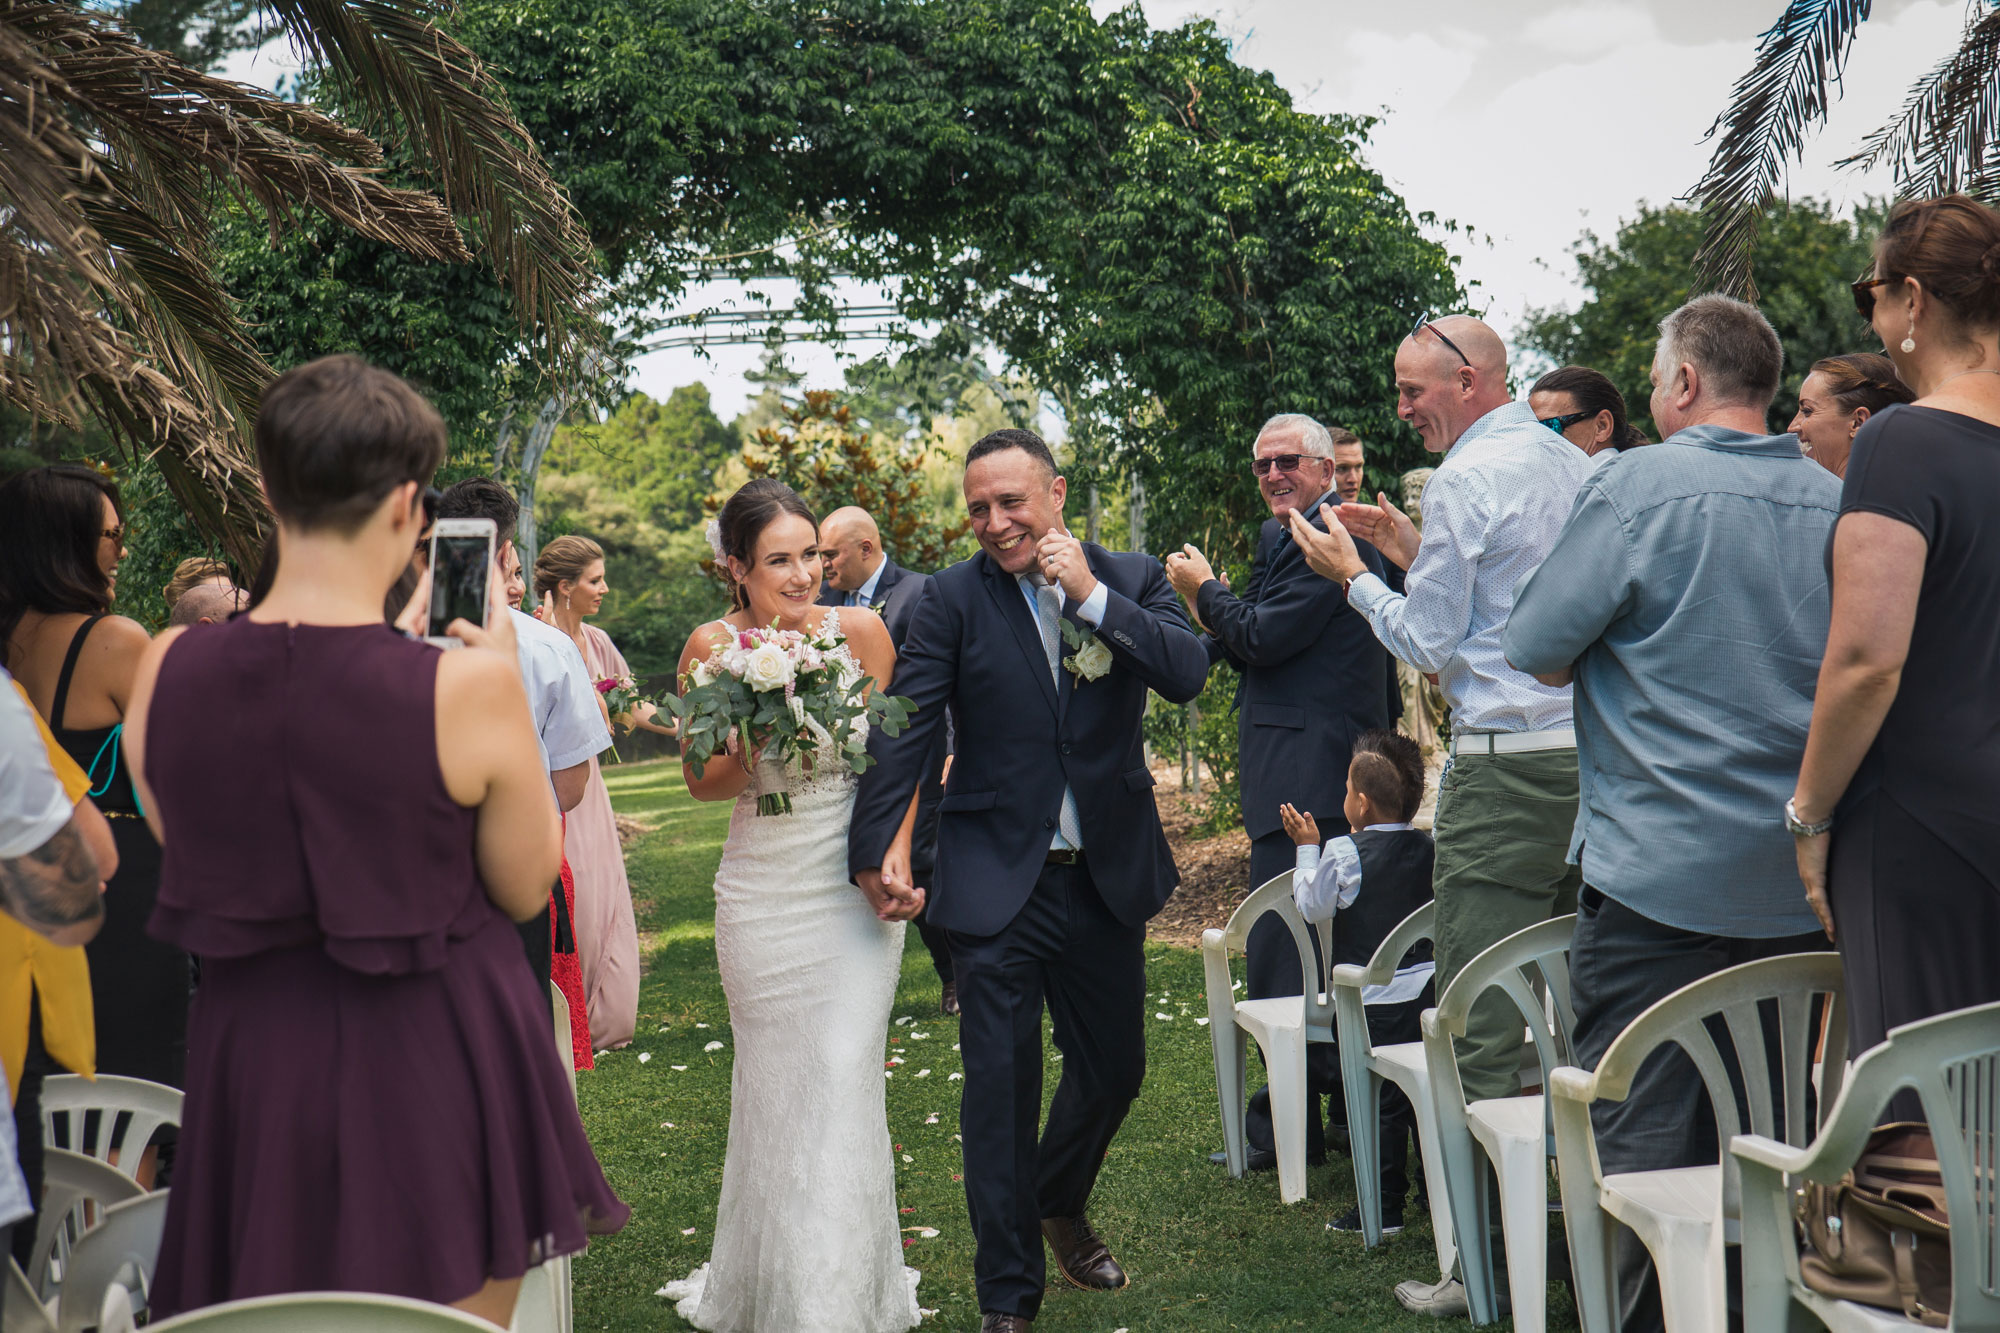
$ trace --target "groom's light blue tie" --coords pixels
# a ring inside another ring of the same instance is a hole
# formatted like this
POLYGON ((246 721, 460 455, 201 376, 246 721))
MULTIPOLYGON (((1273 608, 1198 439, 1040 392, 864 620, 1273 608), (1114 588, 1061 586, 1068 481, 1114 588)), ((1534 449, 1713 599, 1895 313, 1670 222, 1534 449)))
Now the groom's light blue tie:
MULTIPOLYGON (((1037 574, 1028 576, 1033 589, 1039 629, 1054 683, 1060 693, 1061 636, 1058 626, 1061 598, 1061 591, 1037 574)), ((1066 783, 1060 808, 1058 845, 1074 849, 1082 849, 1083 839, 1073 790, 1066 783)))

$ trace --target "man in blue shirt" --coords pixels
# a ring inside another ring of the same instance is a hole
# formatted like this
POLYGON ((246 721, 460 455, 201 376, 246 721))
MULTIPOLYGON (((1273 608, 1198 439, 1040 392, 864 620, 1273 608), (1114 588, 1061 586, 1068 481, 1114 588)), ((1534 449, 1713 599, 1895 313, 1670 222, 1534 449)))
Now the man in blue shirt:
MULTIPOLYGON (((1839 505, 1839 482, 1800 453, 1794 435, 1769 436, 1764 415, 1779 385, 1783 349, 1767 320, 1751 306, 1716 294, 1695 298, 1662 322, 1653 369, 1652 413, 1665 442, 1618 456, 1584 481, 1567 524, 1545 562, 1519 586, 1502 641, 1508 662, 1550 685, 1573 683, 1581 801, 1569 855, 1584 879, 1570 959, 1579 1064, 1592 1069, 1617 1035, 1648 1006, 1705 975, 1761 958, 1828 947, 1800 888, 1783 810, 1804 749, 1830 612, 1823 552, 1839 505)), ((1701 1078, 1676 1047, 1649 1059, 1624 1102, 1592 1108, 1599 1155, 1607 1174, 1716 1162, 1716 1128, 1701 1078)), ((1618 1262, 1625 1333, 1662 1328, 1656 1280, 1642 1245, 1621 1229, 1618 1262)))

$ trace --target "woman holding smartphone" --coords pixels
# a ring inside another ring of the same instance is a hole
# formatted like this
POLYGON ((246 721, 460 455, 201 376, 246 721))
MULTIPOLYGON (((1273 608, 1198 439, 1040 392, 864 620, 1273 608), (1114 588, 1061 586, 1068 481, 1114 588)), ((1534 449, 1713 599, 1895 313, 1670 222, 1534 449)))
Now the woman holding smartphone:
POLYGON ((549 1028, 548 1000, 525 968, 512 924, 542 908, 561 855, 560 829, 526 706, 507 615, 447 627, 467 649, 445 653, 382 625, 382 597, 403 570, 423 516, 419 495, 445 454, 445 427, 433 408, 400 378, 340 355, 283 374, 265 392, 256 431, 258 460, 285 556, 267 597, 250 613, 196 635, 164 634, 142 659, 125 734, 144 807, 165 849, 153 934, 203 957, 203 981, 191 1011, 181 1158, 151 1303, 156 1316, 265 1293, 320 1289, 372 1291, 451 1303, 505 1327, 524 1271, 623 1225, 629 1211, 607 1187, 586 1139, 549 1028))

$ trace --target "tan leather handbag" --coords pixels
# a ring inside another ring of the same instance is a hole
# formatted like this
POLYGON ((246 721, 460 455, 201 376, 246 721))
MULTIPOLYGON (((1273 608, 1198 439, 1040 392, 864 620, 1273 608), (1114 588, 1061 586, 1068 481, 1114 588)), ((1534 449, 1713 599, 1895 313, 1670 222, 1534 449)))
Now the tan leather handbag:
POLYGON ((1829 1297, 1894 1310, 1929 1327, 1947 1327, 1951 1300, 1950 1236, 1945 1193, 1930 1129, 1920 1122, 1899 1122, 1877 1126, 1853 1169, 1835 1185, 1807 1183, 1794 1191, 1794 1215, 1802 1239, 1801 1278, 1806 1288, 1829 1297))

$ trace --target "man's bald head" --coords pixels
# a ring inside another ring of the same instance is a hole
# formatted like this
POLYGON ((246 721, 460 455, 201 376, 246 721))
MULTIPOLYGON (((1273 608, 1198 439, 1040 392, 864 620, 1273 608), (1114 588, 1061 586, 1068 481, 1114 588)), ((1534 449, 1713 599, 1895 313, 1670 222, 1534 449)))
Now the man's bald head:
POLYGON ((1512 400, 1507 387, 1507 349, 1502 339, 1484 322, 1468 315, 1451 315, 1424 324, 1403 341, 1395 354, 1395 374, 1399 398, 1398 415, 1418 431, 1428 451, 1444 452, 1479 418, 1512 400))
POLYGON ((853 592, 863 587, 881 565, 883 555, 878 525, 870 513, 860 507, 846 506, 832 511, 822 521, 819 534, 824 578, 829 587, 842 592, 853 592))
POLYGON ((170 616, 169 626, 191 626, 202 623, 223 623, 240 606, 243 594, 226 580, 212 580, 194 585, 175 603, 170 616))

